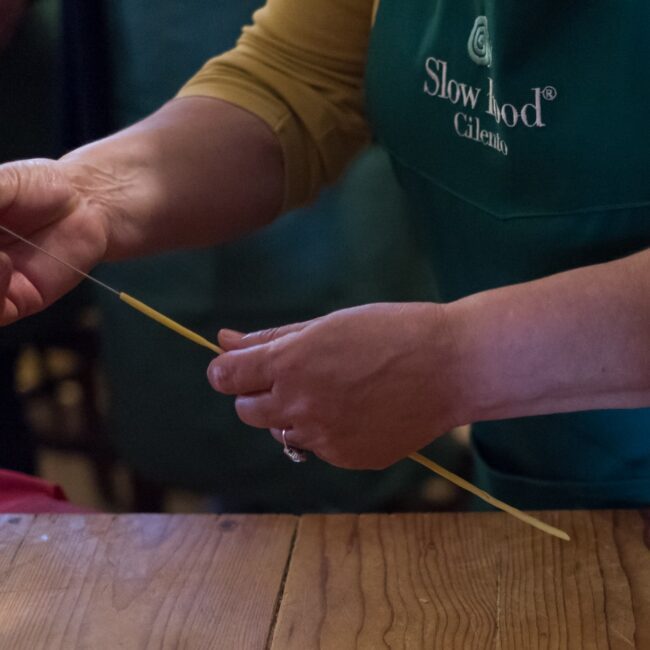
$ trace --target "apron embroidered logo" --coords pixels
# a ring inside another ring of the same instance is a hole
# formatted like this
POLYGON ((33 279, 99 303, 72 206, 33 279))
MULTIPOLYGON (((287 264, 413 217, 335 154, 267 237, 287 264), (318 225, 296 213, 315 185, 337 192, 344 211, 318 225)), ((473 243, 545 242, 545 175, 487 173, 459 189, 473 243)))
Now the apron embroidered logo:
POLYGON ((492 61, 492 51, 488 28, 487 16, 479 16, 476 19, 469 37, 467 46, 469 55, 472 60, 479 65, 490 66, 492 61))
POLYGON ((424 67, 426 78, 423 85, 423 92, 428 96, 442 100, 462 109, 454 114, 452 122, 455 133, 461 138, 475 141, 489 147, 507 157, 509 149, 507 143, 504 139, 505 129, 512 129, 516 127, 537 128, 547 127, 543 117, 543 107, 545 103, 554 101, 558 93, 554 86, 534 87, 529 89, 526 100, 513 103, 497 99, 494 81, 491 77, 487 77, 487 87, 473 86, 451 77, 448 61, 429 56, 425 61, 424 67), (498 127, 495 131, 485 128, 484 121, 492 121, 498 127), (483 111, 482 116, 477 115, 476 111, 483 111))

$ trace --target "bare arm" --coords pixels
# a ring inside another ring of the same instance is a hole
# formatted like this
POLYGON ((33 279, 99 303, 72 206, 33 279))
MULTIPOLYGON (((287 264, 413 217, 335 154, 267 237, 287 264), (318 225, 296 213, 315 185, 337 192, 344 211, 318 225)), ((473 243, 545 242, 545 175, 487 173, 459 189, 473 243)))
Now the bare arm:
POLYGON ((241 337, 224 331, 219 339, 228 352, 212 362, 209 377, 216 390, 236 395, 239 416, 250 425, 271 429, 280 442, 280 429, 291 429, 290 444, 309 449, 331 463, 352 468, 382 468, 421 447, 454 426, 478 421, 567 411, 650 406, 650 250, 614 262, 577 269, 533 282, 483 292, 449 304, 418 303, 370 305, 337 312, 312 321, 241 337))
MULTIPOLYGON (((0 222, 28 237, 86 272, 103 260, 137 256, 166 249, 207 245, 231 239, 268 223, 279 212, 283 194, 283 166, 281 149, 269 126, 250 113, 221 100, 199 97, 173 100, 150 117, 120 133, 73 152, 60 161, 38 160, 0 165, 0 222)), ((7 286, 0 296, 0 326, 43 309, 78 283, 79 278, 71 271, 0 232, 0 287, 7 286)))
MULTIPOLYGON (((78 150, 58 161, 25 161, 0 167, 0 221, 86 271, 102 260, 137 256, 167 249, 208 245, 232 239, 268 223, 285 207, 310 199, 324 182, 332 181, 368 138, 363 112, 362 78, 370 24, 372 0, 270 0, 243 35, 236 49, 208 63, 182 91, 182 96, 143 121, 111 137, 78 150)), ((0 295, 0 326, 44 308, 77 283, 78 277, 0 234, 0 287, 8 283, 8 289, 0 295)))
POLYGON ((472 421, 594 409, 650 407, 650 251, 643 252, 612 262, 577 269, 536 281, 477 294, 447 306, 450 324, 455 333, 462 377, 464 407, 461 418, 472 421))
POLYGON ((247 111, 221 100, 201 97, 175 99, 149 117, 126 130, 77 150, 61 159, 67 165, 81 167, 76 177, 82 190, 96 191, 97 186, 105 185, 107 207, 104 227, 107 235, 106 259, 120 259, 173 248, 205 246, 233 239, 269 223, 279 212, 283 196, 283 166, 281 149, 276 137, 264 122, 247 111))

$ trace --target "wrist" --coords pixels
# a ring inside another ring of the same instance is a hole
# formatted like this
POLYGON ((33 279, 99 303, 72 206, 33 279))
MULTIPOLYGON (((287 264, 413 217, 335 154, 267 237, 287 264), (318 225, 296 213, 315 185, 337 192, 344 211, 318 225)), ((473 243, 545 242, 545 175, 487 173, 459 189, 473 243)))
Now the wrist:
POLYGON ((441 421, 443 425, 441 431, 448 431, 456 427, 470 424, 472 411, 471 392, 468 388, 468 374, 467 357, 459 338, 459 334, 464 314, 456 308, 455 303, 410 303, 413 309, 408 319, 413 323, 421 322, 427 325, 419 331, 422 336, 419 348, 414 354, 420 359, 414 364, 424 362, 428 370, 427 384, 434 389, 429 393, 433 410, 427 417, 441 421))
POLYGON ((503 419, 570 410, 577 404, 570 400, 576 396, 563 359, 554 351, 554 346, 562 336, 563 323, 544 307, 548 298, 545 292, 540 293, 530 284, 512 285, 471 295, 449 305, 450 326, 454 328, 462 377, 464 412, 469 422, 503 419))
POLYGON ((486 294, 476 294, 445 305, 446 315, 449 329, 453 334, 457 392, 456 427, 479 421, 497 419, 506 416, 507 405, 513 396, 504 397, 503 372, 505 365, 500 363, 499 356, 500 345, 504 334, 493 331, 494 325, 487 316, 485 306, 486 294))
POLYGON ((152 159, 151 144, 141 139, 127 138, 122 142, 121 134, 86 145, 63 156, 59 162, 81 200, 96 209, 89 210, 89 218, 94 218, 105 240, 105 255, 98 262, 119 260, 141 254, 146 243, 146 239, 139 226, 147 215, 156 214, 164 201, 158 188, 154 174, 148 161, 152 159))
POLYGON ((202 247, 231 240, 269 223, 277 214, 282 200, 283 170, 281 148, 273 132, 258 118, 226 102, 204 97, 191 97, 172 100, 155 113, 129 128, 106 139, 79 149, 62 159, 63 164, 81 164, 98 171, 81 176, 91 194, 98 192, 106 207, 105 216, 108 241, 107 258, 113 260, 182 248, 202 247))

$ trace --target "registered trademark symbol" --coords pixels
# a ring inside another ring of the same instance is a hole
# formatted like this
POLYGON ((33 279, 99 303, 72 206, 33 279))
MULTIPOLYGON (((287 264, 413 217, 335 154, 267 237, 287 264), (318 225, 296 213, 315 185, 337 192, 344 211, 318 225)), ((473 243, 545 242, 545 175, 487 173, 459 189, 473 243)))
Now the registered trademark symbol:
POLYGON ((542 96, 545 100, 549 101, 553 101, 557 96, 557 91, 555 87, 549 85, 545 87, 542 91, 542 96))

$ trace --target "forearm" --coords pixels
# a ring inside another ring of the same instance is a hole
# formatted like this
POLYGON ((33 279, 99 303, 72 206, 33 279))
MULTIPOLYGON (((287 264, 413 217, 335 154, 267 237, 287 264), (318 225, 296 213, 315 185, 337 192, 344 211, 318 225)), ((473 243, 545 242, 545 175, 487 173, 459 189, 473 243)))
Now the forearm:
POLYGON ((463 387, 460 412, 467 422, 562 412, 609 408, 650 407, 650 252, 646 251, 618 261, 574 270, 536 281, 480 293, 448 305, 448 316, 455 335, 463 387))
POLYGON ((229 240, 265 225, 278 214, 282 202, 284 174, 281 149, 274 134, 262 120, 231 104, 217 99, 194 97, 174 100, 146 119, 110 137, 72 152, 62 159, 62 164, 69 166, 80 189, 91 188, 90 195, 107 203, 107 209, 102 211, 108 240, 106 259, 121 259, 174 248, 204 246, 229 240))

